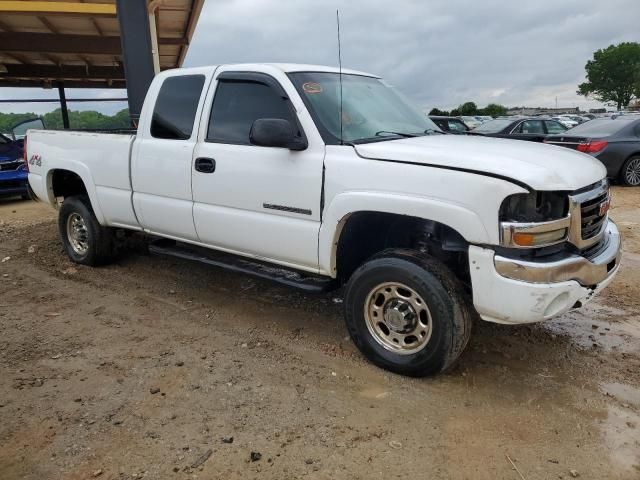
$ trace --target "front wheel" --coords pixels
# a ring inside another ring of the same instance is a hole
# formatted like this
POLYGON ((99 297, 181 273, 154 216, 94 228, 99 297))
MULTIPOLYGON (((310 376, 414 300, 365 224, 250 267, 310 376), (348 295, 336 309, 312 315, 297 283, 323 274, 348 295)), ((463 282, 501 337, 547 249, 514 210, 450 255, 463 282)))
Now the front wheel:
POLYGON ((113 236, 111 230, 100 225, 91 207, 88 196, 73 196, 65 199, 60 209, 58 222, 59 232, 64 248, 69 257, 76 263, 93 266, 107 264, 113 257, 113 236))
POLYGON ((426 376, 445 371, 453 365, 468 343, 472 322, 472 314, 459 281, 445 266, 433 258, 415 251, 401 250, 387 250, 368 261, 353 274, 348 284, 345 297, 345 318, 351 338, 363 354, 376 365, 393 372, 410 376, 426 376))
POLYGON ((636 186, 640 185, 640 156, 635 156, 628 159, 624 164, 621 170, 621 179, 624 184, 630 186, 636 186))

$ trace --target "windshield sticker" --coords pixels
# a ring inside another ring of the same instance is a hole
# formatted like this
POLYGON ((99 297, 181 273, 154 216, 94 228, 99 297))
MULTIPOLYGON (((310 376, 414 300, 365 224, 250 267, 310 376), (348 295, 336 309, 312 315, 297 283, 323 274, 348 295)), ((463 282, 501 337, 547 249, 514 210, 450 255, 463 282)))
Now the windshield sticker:
POLYGON ((304 92, 308 94, 315 94, 322 93, 323 91, 323 87, 319 83, 313 82, 305 82, 302 87, 304 92))

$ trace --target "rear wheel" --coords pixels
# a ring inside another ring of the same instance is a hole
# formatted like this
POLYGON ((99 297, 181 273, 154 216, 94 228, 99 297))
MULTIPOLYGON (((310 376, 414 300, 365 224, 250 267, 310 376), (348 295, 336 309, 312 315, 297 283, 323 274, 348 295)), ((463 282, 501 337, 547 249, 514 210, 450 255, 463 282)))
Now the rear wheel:
POLYGON ((61 206, 58 221, 59 232, 64 248, 68 255, 74 262, 86 265, 95 266, 105 264, 112 260, 113 252, 113 236, 111 230, 99 224, 91 207, 88 197, 83 195, 66 198, 61 206))
POLYGON ((445 371, 453 365, 466 346, 470 335, 472 320, 472 314, 459 282, 445 266, 433 258, 413 251, 403 250, 387 250, 368 261, 353 274, 347 287, 345 298, 345 318, 352 339, 364 355, 375 364, 390 371, 411 376, 425 376, 445 371))
POLYGON ((636 186, 640 185, 640 156, 633 156, 626 161, 622 167, 620 176, 623 183, 630 186, 636 186))

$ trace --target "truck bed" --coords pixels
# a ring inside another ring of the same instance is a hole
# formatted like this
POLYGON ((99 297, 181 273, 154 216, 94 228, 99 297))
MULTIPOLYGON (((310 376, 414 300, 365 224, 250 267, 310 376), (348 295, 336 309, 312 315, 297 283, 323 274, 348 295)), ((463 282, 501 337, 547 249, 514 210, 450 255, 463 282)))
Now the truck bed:
POLYGON ((70 170, 80 175, 91 199, 98 218, 102 224, 138 229, 139 225, 132 206, 132 191, 130 179, 130 167, 131 149, 136 135, 130 132, 116 133, 107 133, 67 130, 63 131, 43 130, 29 130, 27 139, 29 162, 29 181, 36 195, 41 199, 55 202, 51 188, 51 177, 57 169, 70 170))

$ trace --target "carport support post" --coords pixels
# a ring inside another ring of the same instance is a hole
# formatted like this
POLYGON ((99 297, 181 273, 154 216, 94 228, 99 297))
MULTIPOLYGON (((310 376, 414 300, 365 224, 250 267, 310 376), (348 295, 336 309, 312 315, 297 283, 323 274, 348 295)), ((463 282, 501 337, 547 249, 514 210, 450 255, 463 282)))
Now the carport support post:
POLYGON ((147 0, 116 0, 117 15, 119 23, 128 98, 129 112, 132 122, 136 127, 139 118, 146 93, 155 75, 154 66, 152 41, 150 35, 149 15, 147 9, 147 0))
POLYGON ((66 98, 64 88, 64 84, 59 82, 58 87, 59 97, 62 117, 63 123, 63 128, 68 129, 70 128, 68 112, 66 98))

